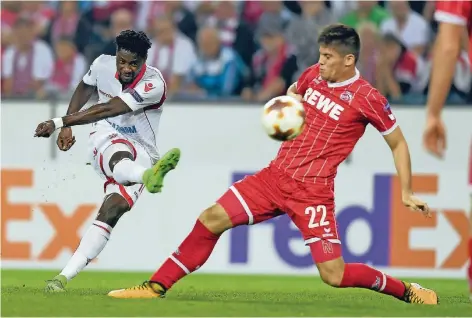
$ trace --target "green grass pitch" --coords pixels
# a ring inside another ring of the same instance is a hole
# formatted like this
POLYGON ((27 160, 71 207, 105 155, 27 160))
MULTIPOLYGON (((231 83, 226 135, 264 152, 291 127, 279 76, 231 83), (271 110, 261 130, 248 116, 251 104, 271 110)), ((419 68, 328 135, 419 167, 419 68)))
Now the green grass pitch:
POLYGON ((462 280, 420 279, 416 281, 438 291, 441 302, 439 306, 410 305, 389 297, 368 290, 346 289, 336 289, 325 286, 318 277, 209 275, 201 274, 192 275, 179 282, 167 295, 166 299, 138 300, 119 300, 106 297, 108 291, 141 283, 150 275, 146 273, 119 273, 86 271, 70 282, 66 293, 50 295, 43 293, 44 281, 57 273, 49 271, 38 271, 2 270, 1 316, 168 316, 356 316, 421 316, 425 317, 442 316, 472 316, 472 305, 469 301, 466 282, 462 280))

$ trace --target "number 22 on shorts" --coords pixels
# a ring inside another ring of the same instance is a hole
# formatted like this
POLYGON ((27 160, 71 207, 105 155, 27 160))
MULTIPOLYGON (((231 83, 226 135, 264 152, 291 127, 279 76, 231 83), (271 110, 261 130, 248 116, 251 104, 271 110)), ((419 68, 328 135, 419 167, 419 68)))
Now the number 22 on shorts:
POLYGON ((319 205, 315 207, 310 206, 305 209, 305 214, 310 214, 310 218, 308 226, 308 228, 314 228, 322 226, 327 226, 331 223, 328 221, 326 221, 326 218, 327 210, 325 205, 319 205), (321 214, 320 221, 319 223, 314 221, 316 221, 317 214, 321 214))

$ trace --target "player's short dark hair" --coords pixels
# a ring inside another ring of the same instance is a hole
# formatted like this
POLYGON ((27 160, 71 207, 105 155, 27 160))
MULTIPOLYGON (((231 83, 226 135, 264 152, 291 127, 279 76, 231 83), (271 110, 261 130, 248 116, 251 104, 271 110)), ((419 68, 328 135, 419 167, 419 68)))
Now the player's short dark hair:
POLYGON ((335 46, 341 53, 348 54, 353 54, 357 63, 359 55, 360 47, 360 38, 357 32, 354 28, 341 24, 333 24, 329 25, 323 29, 318 38, 318 44, 325 46, 335 46))
POLYGON ((140 58, 147 58, 147 53, 149 49, 152 45, 150 40, 146 34, 141 31, 137 32, 133 30, 125 30, 120 33, 116 38, 116 42, 117 50, 123 49, 130 52, 137 54, 140 58))

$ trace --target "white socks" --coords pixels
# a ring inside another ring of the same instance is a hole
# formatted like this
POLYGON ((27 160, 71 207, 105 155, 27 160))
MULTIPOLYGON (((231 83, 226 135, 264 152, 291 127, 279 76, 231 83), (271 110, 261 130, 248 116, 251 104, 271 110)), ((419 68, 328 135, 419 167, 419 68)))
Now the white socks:
MULTIPOLYGON (((77 249, 65 267, 60 274, 65 276, 69 281, 73 278, 87 266, 89 262, 96 258, 104 248, 110 238, 112 227, 103 222, 95 220, 92 225, 87 231, 81 241, 77 249)), ((142 176, 147 169, 135 162, 129 159, 123 159, 114 166, 113 177, 119 184, 137 183, 143 184, 142 176)))
POLYGON ((143 167, 134 161, 127 159, 123 159, 117 163, 114 167, 113 173, 113 177, 115 181, 121 184, 138 183, 142 184, 143 182, 142 178, 144 173, 147 169, 143 167))
POLYGON ((112 229, 109 225, 103 222, 95 220, 82 239, 76 251, 60 274, 65 276, 69 281, 73 278, 88 265, 88 263, 99 255, 107 243, 110 237, 112 229))

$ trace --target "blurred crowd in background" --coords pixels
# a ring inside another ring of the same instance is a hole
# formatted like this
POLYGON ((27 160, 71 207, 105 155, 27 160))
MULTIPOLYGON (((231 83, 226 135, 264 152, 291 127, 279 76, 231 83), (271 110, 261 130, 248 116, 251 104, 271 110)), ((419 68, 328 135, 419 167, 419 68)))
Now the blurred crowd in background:
MULTIPOLYGON (((115 55, 114 38, 124 29, 135 29, 145 31, 153 43, 148 55, 147 63, 160 69, 168 84, 169 98, 189 100, 228 99, 262 102, 285 92, 305 68, 317 62, 319 56, 317 38, 320 31, 327 24, 340 22, 358 29, 362 43, 358 64, 361 74, 392 101, 405 104, 424 104, 431 70, 432 48, 437 27, 433 19, 434 1, 193 1, 1 1, 2 98, 23 97, 46 98, 52 94, 70 96, 93 60, 101 54, 115 55)), ((465 33, 463 51, 457 62, 454 82, 449 99, 449 104, 464 104, 471 100, 472 75, 467 53, 467 43, 465 33)))

